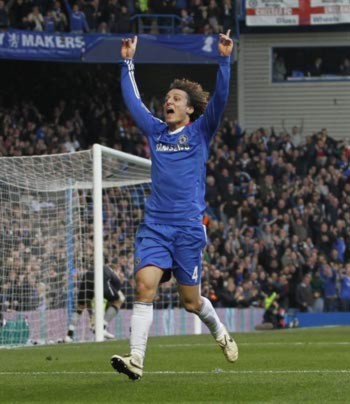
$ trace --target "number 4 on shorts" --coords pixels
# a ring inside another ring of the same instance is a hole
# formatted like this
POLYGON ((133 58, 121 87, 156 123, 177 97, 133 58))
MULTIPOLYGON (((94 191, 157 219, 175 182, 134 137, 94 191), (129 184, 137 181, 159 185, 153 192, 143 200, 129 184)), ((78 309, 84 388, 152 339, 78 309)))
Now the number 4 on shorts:
POLYGON ((198 266, 195 266, 192 276, 192 279, 196 281, 197 281, 198 277, 198 266))

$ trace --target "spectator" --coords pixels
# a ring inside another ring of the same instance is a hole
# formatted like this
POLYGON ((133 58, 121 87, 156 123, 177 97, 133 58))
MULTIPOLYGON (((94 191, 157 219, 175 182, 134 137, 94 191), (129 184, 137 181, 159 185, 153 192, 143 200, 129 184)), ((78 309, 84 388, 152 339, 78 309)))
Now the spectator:
POLYGON ((4 0, 0 0, 0 32, 1 30, 5 30, 8 28, 9 24, 9 19, 8 12, 6 8, 4 0))
POLYGON ((84 12, 80 11, 79 5, 76 2, 73 6, 72 10, 70 10, 70 31, 73 33, 78 33, 89 32, 89 26, 88 26, 84 12))
POLYGON ((126 33, 130 32, 131 29, 130 14, 127 8, 128 7, 122 6, 121 9, 120 13, 117 18, 117 32, 120 33, 126 33))
POLYGON ((309 273, 305 275, 304 275, 303 279, 299 284, 297 287, 296 294, 296 301, 298 305, 298 309, 302 312, 312 312, 313 302, 314 302, 312 289, 310 285, 311 279, 312 278, 310 274, 309 273))
POLYGON ((278 299, 279 297, 277 293, 274 289, 272 285, 270 285, 265 295, 264 301, 264 305, 265 311, 263 317, 263 327, 257 326, 257 329, 262 329, 275 328, 275 329, 284 327, 283 318, 282 314, 281 309, 278 303, 278 299))
POLYGON ((226 32, 226 30, 230 29, 233 31, 234 26, 235 22, 235 12, 234 7, 232 3, 232 0, 225 0, 223 1, 222 12, 222 21, 223 31, 226 32))
POLYGON ((86 33, 89 30, 93 31, 97 31, 100 26, 101 20, 101 14, 102 16, 99 0, 91 0, 93 1, 86 2, 83 7, 83 11, 85 15, 86 21, 86 23, 89 28, 88 30, 85 27, 86 33))
POLYGON ((350 312, 350 263, 347 263, 345 267, 344 271, 341 276, 340 301, 341 303, 341 310, 343 311, 350 312))
POLYGON ((324 282, 324 289, 325 311, 328 312, 332 312, 337 311, 338 307, 337 306, 338 301, 337 300, 336 284, 337 282, 337 273, 335 268, 330 266, 327 262, 321 266, 320 273, 321 277, 324 282))
POLYGON ((109 32, 109 27, 106 22, 101 22, 100 26, 99 24, 98 32, 102 34, 109 33, 110 31, 109 32))
POLYGON ((204 26, 208 23, 206 13, 204 16, 203 11, 205 12, 206 10, 204 6, 203 5, 202 0, 192 0, 192 3, 190 7, 190 14, 192 15, 194 24, 195 32, 199 33, 204 30, 204 26))
POLYGON ((44 18, 44 30, 51 33, 55 32, 56 24, 56 23, 52 10, 48 10, 47 13, 44 18))
POLYGON ((313 292, 314 301, 313 304, 313 312, 320 313, 324 311, 324 281, 321 276, 319 270, 317 270, 312 276, 311 285, 313 292))
POLYGON ((117 20, 116 14, 113 12, 111 12, 109 16, 107 27, 107 31, 111 33, 117 33, 118 29, 117 20))
POLYGON ((55 27, 56 31, 61 32, 63 32, 67 30, 68 26, 67 18, 63 11, 62 10, 60 1, 55 0, 52 11, 53 16, 55 20, 55 27))
POLYGON ((140 0, 138 1, 139 5, 140 8, 143 13, 147 13, 149 10, 149 0, 140 0))
POLYGON ((307 74, 310 76, 316 77, 320 76, 325 73, 324 72, 323 65, 323 61, 321 57, 317 57, 314 62, 310 67, 307 74))
POLYGON ((287 71, 283 57, 275 53, 274 55, 273 68, 273 80, 276 81, 284 81, 286 78, 287 71))
POLYGON ((348 76, 350 75, 350 59, 346 57, 346 58, 343 59, 343 61, 339 67, 339 71, 341 75, 348 76))
POLYGON ((160 10, 161 11, 160 14, 176 14, 176 0, 162 0, 160 10))
POLYGON ((31 9, 28 2, 24 2, 24 0, 15 0, 15 2, 10 9, 9 14, 10 12, 10 22, 12 27, 19 29, 21 28, 23 21, 23 20, 29 13, 31 9))
POLYGON ((21 23, 19 24, 18 28, 22 30, 33 30, 35 26, 35 23, 29 20, 27 16, 24 16, 22 19, 21 23))
POLYGON ((28 16, 28 21, 34 25, 33 28, 34 31, 43 31, 44 29, 44 19, 40 11, 38 6, 34 6, 32 9, 32 11, 28 16))
POLYGON ((235 297, 235 291, 236 289, 234 279, 231 277, 229 277, 226 282, 225 288, 220 295, 220 302, 222 307, 236 307, 237 303, 235 297))
POLYGON ((329 256, 331 251, 331 249, 333 242, 333 238, 329 231, 329 227, 328 223, 324 222, 322 222, 319 231, 319 233, 316 240, 316 245, 320 250, 322 252, 327 256, 329 256))
POLYGON ((208 21, 213 33, 217 33, 221 31, 222 31, 222 27, 220 24, 221 20, 220 17, 221 11, 216 1, 217 0, 209 0, 209 3, 207 9, 208 17, 208 21))
POLYGON ((234 185, 233 183, 228 183, 227 188, 227 190, 222 198, 222 203, 220 206, 220 210, 222 214, 221 218, 226 224, 231 218, 235 218, 237 215, 240 203, 240 196, 235 192, 234 185))
POLYGON ((181 20, 180 19, 179 29, 181 33, 185 34, 189 34, 194 32, 193 18, 190 14, 189 16, 188 10, 183 8, 183 9, 180 10, 180 14, 181 20))

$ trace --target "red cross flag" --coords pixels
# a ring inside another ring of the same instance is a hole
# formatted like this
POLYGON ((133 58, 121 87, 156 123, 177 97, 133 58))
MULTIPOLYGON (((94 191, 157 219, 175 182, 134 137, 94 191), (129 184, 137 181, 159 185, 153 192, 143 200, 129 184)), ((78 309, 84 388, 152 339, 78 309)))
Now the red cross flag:
POLYGON ((345 23, 350 23, 350 0, 246 0, 246 22, 248 26, 288 26, 311 25, 342 24, 345 23))

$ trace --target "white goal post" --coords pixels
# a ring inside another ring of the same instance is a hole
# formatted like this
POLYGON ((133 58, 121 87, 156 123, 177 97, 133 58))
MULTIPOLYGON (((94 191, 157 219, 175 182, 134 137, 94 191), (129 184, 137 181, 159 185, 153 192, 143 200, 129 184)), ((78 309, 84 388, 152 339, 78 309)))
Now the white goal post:
MULTIPOLYGON (((129 163, 135 166, 144 169, 148 176, 141 179, 142 182, 150 181, 150 173, 151 161, 96 144, 93 147, 93 189, 94 207, 93 211, 94 217, 94 257, 95 279, 95 337, 97 342, 104 340, 103 331, 104 322, 103 293, 103 266, 104 262, 103 251, 103 222, 102 213, 103 209, 102 196, 102 191, 108 184, 103 183, 102 166, 102 157, 103 153, 107 153, 123 161, 127 164, 129 163)), ((128 179, 126 184, 130 185, 130 179, 128 179)), ((134 183, 140 181, 139 179, 134 179, 134 183)))
POLYGON ((0 346, 25 344, 29 342, 40 343, 56 342, 64 338, 73 313, 77 306, 79 283, 86 270, 95 271, 95 324, 90 324, 90 317, 85 313, 80 321, 77 341, 102 341, 104 329, 103 268, 105 263, 111 264, 120 275, 128 298, 132 300, 133 239, 137 226, 142 219, 144 203, 150 191, 151 161, 95 144, 91 150, 53 155, 10 157, 0 157, 0 346))

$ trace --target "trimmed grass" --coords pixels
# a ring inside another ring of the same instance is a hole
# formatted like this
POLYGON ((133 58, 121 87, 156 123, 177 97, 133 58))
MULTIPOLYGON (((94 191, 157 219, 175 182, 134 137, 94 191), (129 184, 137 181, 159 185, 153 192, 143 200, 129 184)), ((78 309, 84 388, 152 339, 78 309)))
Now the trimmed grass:
POLYGON ((0 403, 159 403, 345 403, 350 402, 350 327, 296 329, 235 335, 240 351, 240 360, 235 364, 227 363, 211 336, 150 337, 144 375, 141 381, 133 382, 123 375, 116 374, 109 364, 109 359, 114 353, 128 353, 128 341, 116 341, 91 344, 64 344, 0 350, 0 403))

